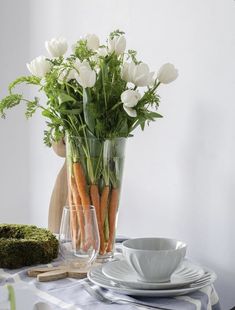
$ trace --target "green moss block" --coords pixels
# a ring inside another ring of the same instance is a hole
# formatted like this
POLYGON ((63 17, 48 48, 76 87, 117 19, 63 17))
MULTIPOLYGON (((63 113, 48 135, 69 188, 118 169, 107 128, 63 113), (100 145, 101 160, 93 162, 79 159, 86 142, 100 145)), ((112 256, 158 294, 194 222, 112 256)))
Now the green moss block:
POLYGON ((50 262, 58 256, 58 241, 54 235, 49 231, 45 229, 39 228, 35 226, 26 225, 8 224, 0 224, 0 267, 13 269, 36 264, 44 264, 50 262))

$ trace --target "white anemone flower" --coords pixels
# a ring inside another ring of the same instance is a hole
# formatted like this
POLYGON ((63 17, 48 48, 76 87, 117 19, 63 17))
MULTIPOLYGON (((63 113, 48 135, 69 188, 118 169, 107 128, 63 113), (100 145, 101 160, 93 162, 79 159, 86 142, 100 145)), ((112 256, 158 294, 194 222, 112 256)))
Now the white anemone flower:
POLYGON ((137 115, 137 113, 135 109, 132 108, 135 107, 141 98, 141 94, 136 90, 131 90, 129 89, 125 91, 121 94, 121 100, 123 104, 123 107, 127 114, 131 117, 136 117, 137 115))
POLYGON ((154 72, 150 72, 148 65, 144 63, 136 64, 133 62, 127 63, 126 61, 123 66, 121 74, 122 78, 127 82, 130 82, 139 87, 150 86, 153 82, 153 78, 154 72))

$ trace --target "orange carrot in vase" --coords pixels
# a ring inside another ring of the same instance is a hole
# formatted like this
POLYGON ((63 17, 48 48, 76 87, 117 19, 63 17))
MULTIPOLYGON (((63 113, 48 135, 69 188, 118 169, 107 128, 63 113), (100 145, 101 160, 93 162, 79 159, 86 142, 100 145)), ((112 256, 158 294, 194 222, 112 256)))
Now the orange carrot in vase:
POLYGON ((104 230, 104 226, 107 209, 108 203, 108 201, 110 189, 109 185, 105 185, 107 186, 104 186, 101 197, 100 215, 101 229, 102 229, 103 239, 101 242, 100 247, 100 254, 103 254, 105 251, 105 245, 104 230))
POLYGON ((76 183, 79 193, 81 199, 81 203, 84 208, 89 208, 90 202, 90 198, 87 192, 86 180, 81 163, 77 162, 76 162, 74 163, 73 164, 73 169, 76 183))
POLYGON ((73 246, 74 247, 76 247, 77 241, 77 236, 78 226, 76 214, 74 214, 73 210, 72 212, 73 208, 73 196, 72 191, 71 184, 69 184, 68 189, 68 197, 70 213, 70 219, 71 231, 71 235, 73 246))
POLYGON ((83 247, 85 240, 84 220, 83 215, 81 212, 81 200, 76 184, 75 178, 72 176, 71 175, 70 182, 70 187, 71 185, 73 199, 76 210, 76 213, 79 226, 80 234, 81 247, 83 247))
POLYGON ((74 163, 73 164, 73 170, 77 187, 81 200, 81 204, 83 208, 84 214, 84 219, 85 223, 88 227, 85 248, 89 248, 89 247, 93 242, 94 244, 94 240, 92 240, 92 227, 91 223, 90 206, 90 198, 88 193, 87 192, 87 187, 86 178, 83 169, 82 165, 80 162, 76 162, 74 163))
POLYGON ((97 184, 91 184, 90 189, 90 194, 92 203, 95 208, 97 220, 98 227, 99 231, 100 241, 100 254, 104 254, 103 253, 101 250, 101 244, 105 243, 104 242, 104 235, 103 230, 101 224, 100 207, 100 196, 98 186, 97 184))
POLYGON ((115 235, 116 223, 116 219, 118 207, 119 197, 119 188, 113 188, 111 192, 110 204, 109 208, 109 212, 108 216, 109 220, 109 238, 106 252, 111 252, 113 249, 114 239, 115 235))

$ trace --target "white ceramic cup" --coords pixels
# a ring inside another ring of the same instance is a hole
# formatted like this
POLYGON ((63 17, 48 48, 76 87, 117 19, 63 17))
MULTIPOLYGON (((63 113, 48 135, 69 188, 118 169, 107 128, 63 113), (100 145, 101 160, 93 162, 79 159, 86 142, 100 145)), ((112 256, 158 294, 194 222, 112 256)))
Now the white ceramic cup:
POLYGON ((135 239, 130 239, 123 242, 123 254, 130 266, 134 269, 138 276, 139 280, 147 282, 166 282, 170 280, 171 274, 175 271, 182 261, 185 256, 187 246, 184 242, 173 239, 165 238, 137 238, 135 239))

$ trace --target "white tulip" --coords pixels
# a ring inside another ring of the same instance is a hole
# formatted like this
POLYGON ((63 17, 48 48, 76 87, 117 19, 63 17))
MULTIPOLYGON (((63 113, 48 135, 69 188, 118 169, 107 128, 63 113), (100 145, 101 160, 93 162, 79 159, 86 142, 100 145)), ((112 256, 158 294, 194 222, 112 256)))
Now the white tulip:
POLYGON ((144 63, 136 64, 133 62, 129 63, 124 63, 121 74, 123 80, 125 80, 127 82, 131 82, 135 85, 139 87, 148 86, 153 82, 153 78, 154 72, 150 72, 148 65, 144 63))
POLYGON ((107 53, 107 48, 105 47, 100 47, 97 52, 99 56, 103 57, 107 56, 108 52, 107 53))
POLYGON ((45 42, 45 46, 47 50, 51 57, 58 57, 63 56, 66 52, 68 48, 68 44, 65 38, 59 37, 61 38, 53 38, 49 41, 47 41, 45 42))
POLYGON ((121 100, 123 104, 123 107, 127 114, 131 117, 136 117, 137 115, 137 111, 132 108, 135 107, 140 99, 141 99, 141 95, 138 91, 134 90, 125 90, 121 95, 121 100))
POLYGON ((112 39, 109 39, 108 44, 110 54, 111 53, 115 52, 115 54, 120 55, 123 53, 124 53, 126 46, 126 40, 124 36, 122 35, 120 36, 116 36, 112 39))
POLYGON ((31 73, 31 74, 40 78, 46 77, 45 76, 49 71, 50 73, 51 68, 51 64, 48 60, 47 61, 45 56, 39 56, 31 61, 31 62, 26 64, 28 69, 31 73))
POLYGON ((76 79, 80 85, 84 88, 91 87, 93 87, 96 81, 96 72, 93 70, 91 68, 88 62, 84 61, 79 66, 78 64, 78 69, 79 73, 77 74, 76 75, 76 79))
POLYGON ((174 66, 174 65, 170 63, 166 63, 160 68, 157 75, 157 79, 158 79, 160 83, 166 84, 170 83, 175 80, 178 76, 178 71, 174 66))
POLYGON ((87 45, 88 49, 93 50, 97 50, 99 47, 99 37, 97 35, 93 34, 87 34, 85 37, 86 42, 87 40, 87 45))

